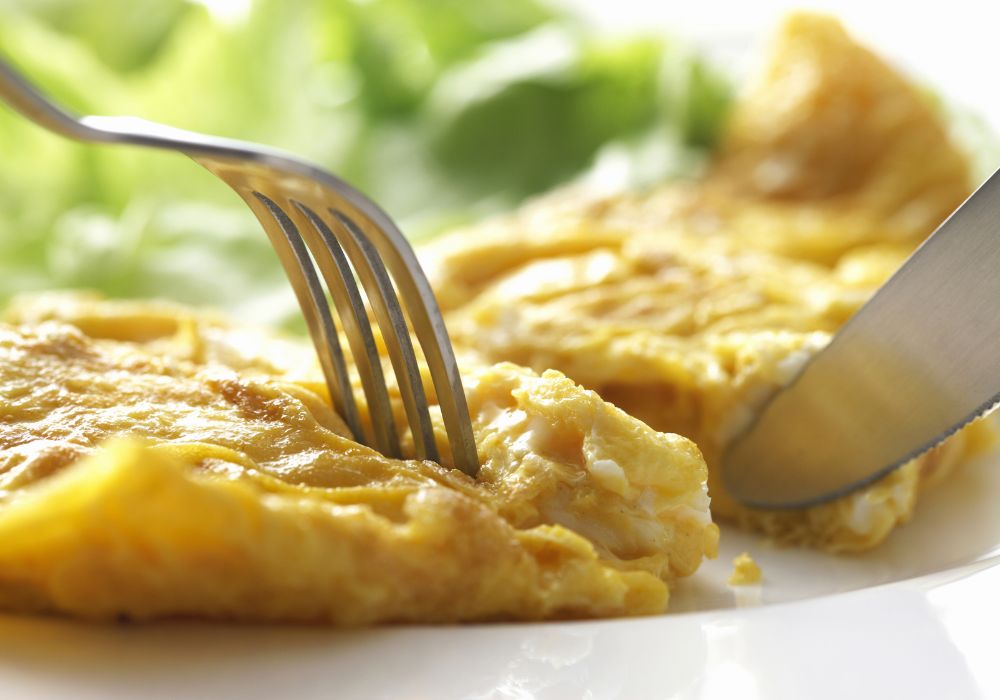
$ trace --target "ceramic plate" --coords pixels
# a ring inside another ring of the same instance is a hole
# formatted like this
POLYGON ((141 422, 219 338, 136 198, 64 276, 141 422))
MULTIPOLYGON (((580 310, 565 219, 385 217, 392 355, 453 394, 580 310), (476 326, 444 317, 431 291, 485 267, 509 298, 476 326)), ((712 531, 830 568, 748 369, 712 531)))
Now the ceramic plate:
MULTIPOLYGON (((64 621, 0 617, 0 698, 328 698, 621 699, 711 697, 730 698, 1000 698, 1000 506, 1000 453, 968 464, 921 500, 914 520, 894 533, 884 547, 863 556, 835 557, 809 551, 768 547, 755 536, 724 528, 720 556, 676 588, 668 615, 637 619, 566 623, 394 628, 342 632, 304 627, 241 627, 188 624, 141 626, 91 626, 64 621), (750 550, 765 571, 763 585, 736 589, 725 585, 733 555, 750 550)), ((910 7, 906 24, 880 3, 836 2, 836 9, 860 35, 1000 126, 1000 92, 983 84, 983 75, 967 71, 986 57, 997 22, 979 5, 957 0, 949 4, 949 12, 976 14, 953 36, 937 31, 940 7, 910 7)), ((590 5, 590 14, 611 26, 658 26, 712 39, 719 55, 740 55, 746 47, 746 29, 766 28, 785 3, 699 3, 695 6, 623 1, 590 5)))
POLYGON ((834 557, 809 551, 766 547, 757 537, 724 528, 720 556, 678 587, 668 616, 591 622, 395 628, 343 631, 297 627, 239 627, 181 623, 146 626, 94 626, 58 620, 0 617, 0 697, 7 698, 271 698, 558 699, 727 697, 743 700, 782 698, 1000 698, 1000 666, 996 662, 1000 624, 1000 455, 992 454, 968 464, 924 498, 914 518, 877 551, 862 556, 834 557), (733 555, 749 549, 765 570, 763 585, 737 588, 725 585, 733 555))

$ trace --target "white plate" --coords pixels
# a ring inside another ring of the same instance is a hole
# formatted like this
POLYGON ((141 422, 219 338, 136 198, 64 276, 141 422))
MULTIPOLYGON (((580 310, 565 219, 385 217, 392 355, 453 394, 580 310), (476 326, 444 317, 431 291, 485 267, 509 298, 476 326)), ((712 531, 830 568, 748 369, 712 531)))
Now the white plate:
POLYGON ((721 554, 678 588, 668 616, 592 622, 397 628, 337 632, 320 628, 231 627, 211 625, 93 626, 57 620, 0 618, 0 698, 204 698, 535 698, 549 700, 715 697, 736 698, 1000 698, 1000 606, 1000 455, 993 454, 968 464, 924 499, 913 521, 900 529, 877 552, 857 557, 832 557, 805 550, 767 548, 751 535, 724 529, 721 554), (725 583, 732 555, 749 549, 763 565, 765 581, 761 587, 729 588, 725 583))
MULTIPOLYGON (((920 501, 915 518, 875 552, 861 556, 834 557, 804 550, 767 548, 754 536, 724 528, 720 557, 677 587, 669 615, 639 619, 565 623, 381 629, 339 632, 320 628, 233 627, 192 624, 141 626, 90 626, 63 621, 0 617, 0 698, 333 698, 459 698, 620 699, 711 697, 750 699, 849 698, 1000 698, 1000 453, 967 465, 920 501), (763 586, 733 590, 725 584, 733 555, 747 549, 763 564, 763 586)), ((952 34, 939 31, 940 7, 910 5, 902 24, 890 5, 871 1, 808 4, 834 6, 854 29, 951 96, 976 108, 1000 127, 1000 96, 982 72, 968 72, 991 53, 998 11, 966 0, 951 0, 949 12, 977 17, 952 34)), ((743 3, 650 3, 646 0, 620 0, 591 6, 603 24, 679 29, 679 34, 746 37, 746 30, 767 27, 785 2, 743 3)))

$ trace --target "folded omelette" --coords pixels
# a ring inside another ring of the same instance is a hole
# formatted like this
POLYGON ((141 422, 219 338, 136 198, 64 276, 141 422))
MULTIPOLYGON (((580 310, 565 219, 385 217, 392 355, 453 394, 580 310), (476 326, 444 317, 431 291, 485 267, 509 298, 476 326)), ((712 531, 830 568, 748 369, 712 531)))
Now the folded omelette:
POLYGON ((986 441, 985 424, 975 424, 939 447, 860 492, 804 511, 774 512, 742 508, 727 495, 716 468, 723 450, 769 395, 791 380, 803 365, 971 191, 969 167, 928 98, 867 49, 854 42, 834 19, 801 13, 788 19, 779 31, 766 66, 735 108, 713 162, 701 178, 641 195, 589 199, 571 191, 554 195, 502 220, 443 238, 422 252, 455 342, 478 352, 486 361, 506 360, 538 369, 555 368, 652 427, 692 437, 707 458, 713 513, 784 541, 839 551, 870 549, 911 516, 920 487, 946 474, 965 455, 986 441))
POLYGON ((330 405, 307 349, 166 303, 105 301, 96 297, 50 294, 14 302, 0 331, 0 609, 56 612, 97 619, 184 617, 242 620, 318 621, 349 625, 381 622, 551 618, 655 613, 665 609, 670 579, 690 574, 715 550, 719 532, 709 516, 705 464, 695 445, 683 437, 656 432, 553 370, 540 374, 509 364, 465 366, 463 371, 482 468, 476 480, 433 462, 391 459, 353 441, 330 405))

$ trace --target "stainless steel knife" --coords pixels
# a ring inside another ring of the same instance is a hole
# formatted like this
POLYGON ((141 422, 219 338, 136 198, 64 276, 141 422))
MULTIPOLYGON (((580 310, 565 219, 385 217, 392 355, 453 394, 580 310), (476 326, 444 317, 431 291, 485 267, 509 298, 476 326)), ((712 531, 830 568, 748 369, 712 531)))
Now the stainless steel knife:
POLYGON ((807 364, 794 381, 765 404, 747 431, 732 443, 723 458, 723 479, 732 496, 749 506, 772 508, 799 508, 829 500, 870 483, 936 445, 1000 401, 1000 174, 998 170, 923 243, 894 276, 845 324, 828 345, 807 364))

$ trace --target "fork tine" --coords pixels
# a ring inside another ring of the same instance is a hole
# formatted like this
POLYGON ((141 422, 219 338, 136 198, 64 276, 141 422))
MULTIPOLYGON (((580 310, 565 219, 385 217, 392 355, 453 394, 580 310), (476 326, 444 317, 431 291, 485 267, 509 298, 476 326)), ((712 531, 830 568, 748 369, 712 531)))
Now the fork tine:
POLYGON ((440 461, 422 380, 403 312, 388 272, 377 251, 354 221, 338 210, 331 208, 330 212, 340 224, 340 228, 347 234, 342 240, 366 291, 369 300, 383 334, 388 336, 386 344, 397 379, 408 421, 410 425, 418 459, 440 461))
POLYGON ((453 349, 433 292, 410 244, 388 216, 372 201, 341 181, 338 186, 350 203, 349 210, 361 233, 361 237, 370 239, 395 281, 430 371, 447 434, 455 467, 474 478, 479 471, 479 461, 466 398, 453 349))
POLYGON ((341 244, 322 218, 302 202, 289 200, 305 216, 308 225, 301 227, 301 231, 332 296, 357 366, 371 416, 376 448, 388 456, 401 457, 401 449, 380 359, 370 323, 353 271, 341 244))
POLYGON ((272 219, 268 220, 253 204, 248 196, 246 199, 268 234, 285 269, 305 318, 336 408, 343 417, 356 440, 363 436, 358 410, 351 388, 343 354, 334 322, 321 284, 310 259, 308 250, 298 230, 285 212, 272 200, 258 191, 252 191, 252 195, 261 203, 272 219))

